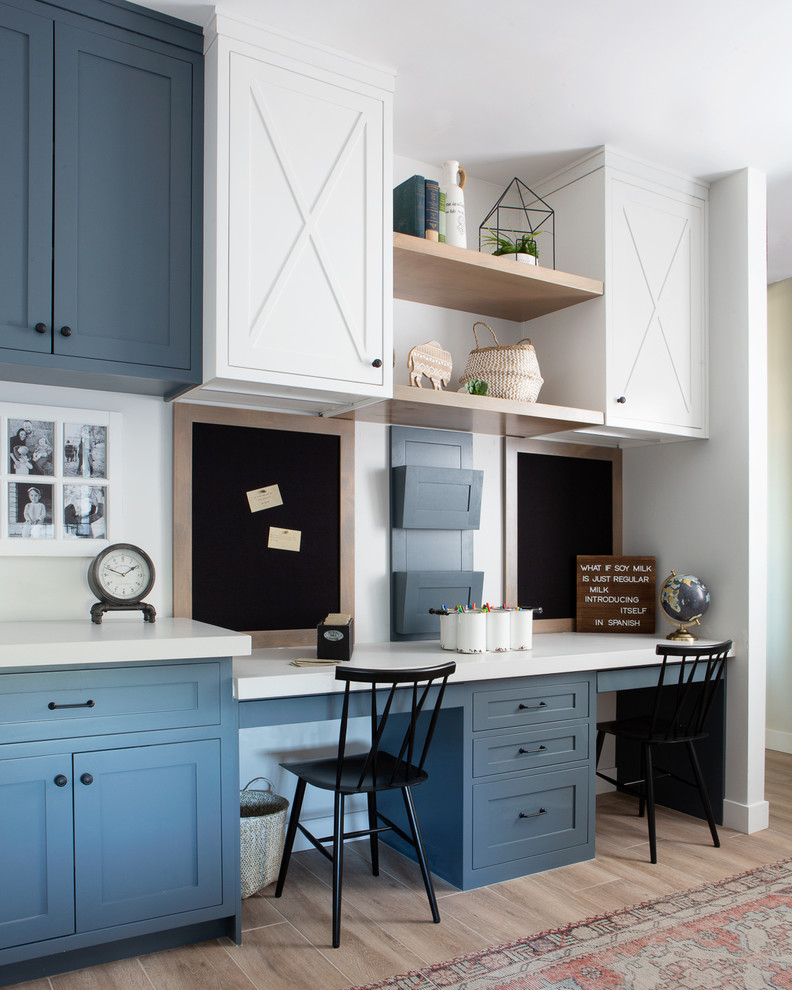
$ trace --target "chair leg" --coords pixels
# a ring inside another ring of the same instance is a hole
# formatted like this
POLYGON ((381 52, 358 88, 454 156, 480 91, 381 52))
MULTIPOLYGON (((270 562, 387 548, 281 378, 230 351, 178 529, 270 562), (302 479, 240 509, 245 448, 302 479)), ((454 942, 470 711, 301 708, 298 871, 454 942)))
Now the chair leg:
POLYGON ((336 792, 334 806, 333 866, 332 944, 335 949, 340 946, 341 901, 342 895, 344 833, 344 813, 345 795, 336 792))
POLYGON ((645 786, 639 797, 639 808, 638 813, 639 817, 643 817, 645 810, 645 791, 647 774, 646 771, 646 764, 644 746, 641 747, 640 766, 640 777, 645 786))
POLYGON ((402 790, 405 807, 415 846, 418 862, 422 875, 433 918, 434 923, 439 923, 440 917, 422 838, 411 791, 409 787, 404 787, 402 790))
MULTIPOLYGON (((370 844, 372 873, 375 877, 379 875, 379 858, 378 833, 373 832, 370 836, 370 844)), ((376 792, 368 792, 367 798, 368 804, 368 821, 370 829, 376 829, 378 825, 376 792)))
POLYGON ((292 804, 292 808, 284 844, 283 854, 275 893, 275 897, 281 897, 290 861, 294 841, 306 787, 306 782, 298 777, 295 794, 292 804))
POLYGON ((694 746, 692 742, 687 742, 687 747, 691 765, 696 780, 697 786, 713 841, 714 847, 720 847, 720 841, 711 804, 694 746))
POLYGON ((642 746, 643 754, 643 762, 645 770, 645 780, 646 806, 650 847, 650 859, 652 864, 657 864, 655 812, 653 770, 651 750, 651 745, 647 743, 642 746))

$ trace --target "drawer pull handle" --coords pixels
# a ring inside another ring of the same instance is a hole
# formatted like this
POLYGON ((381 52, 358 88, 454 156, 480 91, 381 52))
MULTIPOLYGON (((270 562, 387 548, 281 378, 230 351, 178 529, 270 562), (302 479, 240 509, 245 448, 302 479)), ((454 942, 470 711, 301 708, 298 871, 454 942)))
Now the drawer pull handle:
POLYGON ((80 780, 82 784, 87 786, 93 783, 94 778, 91 774, 86 772, 81 775, 80 780))
POLYGON ((535 710, 547 707, 547 702, 542 701, 537 705, 529 706, 522 703, 519 703, 518 710, 535 710))
POLYGON ((541 807, 538 812, 530 813, 519 812, 519 819, 526 819, 536 817, 547 814, 547 810, 545 808, 541 807))
POLYGON ((68 783, 68 779, 64 774, 59 774, 54 778, 54 782, 56 786, 61 787, 65 787, 68 783))
POLYGON ((53 701, 49 703, 47 707, 50 710, 80 708, 92 708, 96 705, 94 700, 89 700, 83 703, 59 704, 53 701))
POLYGON ((544 745, 540 745, 538 749, 528 750, 522 747, 519 748, 518 753, 521 755, 529 755, 539 753, 547 750, 547 747, 544 745))

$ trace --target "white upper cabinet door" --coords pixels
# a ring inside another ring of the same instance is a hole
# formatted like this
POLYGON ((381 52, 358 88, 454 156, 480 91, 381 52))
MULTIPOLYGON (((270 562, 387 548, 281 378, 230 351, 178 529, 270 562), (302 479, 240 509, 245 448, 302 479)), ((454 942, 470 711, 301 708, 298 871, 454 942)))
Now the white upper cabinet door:
POLYGON ((277 64, 231 50, 229 56, 228 261, 227 376, 251 380, 258 377, 269 383, 333 389, 340 387, 366 396, 390 386, 390 340, 385 337, 391 300, 386 298, 384 229, 391 219, 385 215, 384 176, 384 115, 382 99, 347 80, 277 64))
POLYGON ((655 191, 615 178, 610 186, 610 262, 606 279, 608 378, 606 405, 608 422, 649 425, 694 430, 704 428, 705 371, 704 298, 705 276, 703 245, 704 205, 701 199, 679 193, 655 191))

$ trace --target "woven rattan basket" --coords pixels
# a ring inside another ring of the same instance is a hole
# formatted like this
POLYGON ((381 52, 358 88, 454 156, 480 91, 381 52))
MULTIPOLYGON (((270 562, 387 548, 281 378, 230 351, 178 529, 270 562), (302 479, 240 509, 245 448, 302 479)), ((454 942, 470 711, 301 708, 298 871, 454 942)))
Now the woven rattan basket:
POLYGON ((476 346, 469 354, 464 374, 460 379, 460 384, 466 385, 468 381, 475 379, 486 381, 489 385, 488 396, 535 403, 543 383, 534 347, 528 338, 512 345, 500 345, 492 328, 481 320, 472 325, 476 346), (495 346, 480 347, 476 330, 477 325, 486 326, 495 341, 495 346))
POLYGON ((241 886, 241 897, 246 898, 278 878, 285 837, 286 814, 289 807, 289 801, 273 792, 271 783, 267 778, 259 777, 250 781, 240 792, 241 886), (250 790, 250 785, 258 780, 265 780, 270 786, 270 790, 250 790))

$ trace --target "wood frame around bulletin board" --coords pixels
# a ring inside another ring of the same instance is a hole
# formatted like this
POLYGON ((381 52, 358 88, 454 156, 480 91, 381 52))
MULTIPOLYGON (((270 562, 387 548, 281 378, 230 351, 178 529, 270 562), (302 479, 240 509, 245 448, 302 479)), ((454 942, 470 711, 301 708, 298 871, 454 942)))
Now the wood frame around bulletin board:
POLYGON ((316 647, 316 625, 332 612, 354 614, 354 422, 187 403, 174 404, 173 594, 174 614, 251 634, 254 649, 281 646, 316 647), (277 485, 282 502, 261 511, 247 500, 247 493, 277 485), (268 541, 270 526, 301 535, 300 552, 293 553, 268 541), (246 621, 256 609, 243 603, 254 600, 254 595, 273 596, 269 607, 251 629, 246 621), (293 598, 300 625, 279 619, 291 610, 293 598), (211 441, 211 456, 199 441, 211 441), (215 583, 207 594, 207 574, 215 583))
MULTIPOLYGON (((611 538, 610 549, 587 550, 580 546, 576 553, 606 553, 621 556, 623 539, 622 520, 623 507, 622 454, 621 449, 590 445, 507 437, 504 441, 504 514, 505 522, 504 589, 507 602, 524 606, 543 606, 543 601, 517 602, 520 586, 520 526, 530 527, 534 521, 530 516, 530 500, 521 497, 518 488, 519 455, 524 454, 536 454, 581 459, 580 469, 585 476, 587 463, 611 462, 611 495, 610 518, 611 538)), ((534 619, 534 625, 538 632, 575 631, 575 610, 573 605, 570 615, 534 619)), ((589 511, 585 490, 572 493, 567 490, 558 493, 559 501, 571 499, 573 508, 583 514, 589 511)), ((570 586, 570 597, 574 603, 574 581, 570 586)), ((537 528, 537 539, 542 540, 542 532, 537 528)), ((530 566, 526 560, 522 566, 530 566)))

